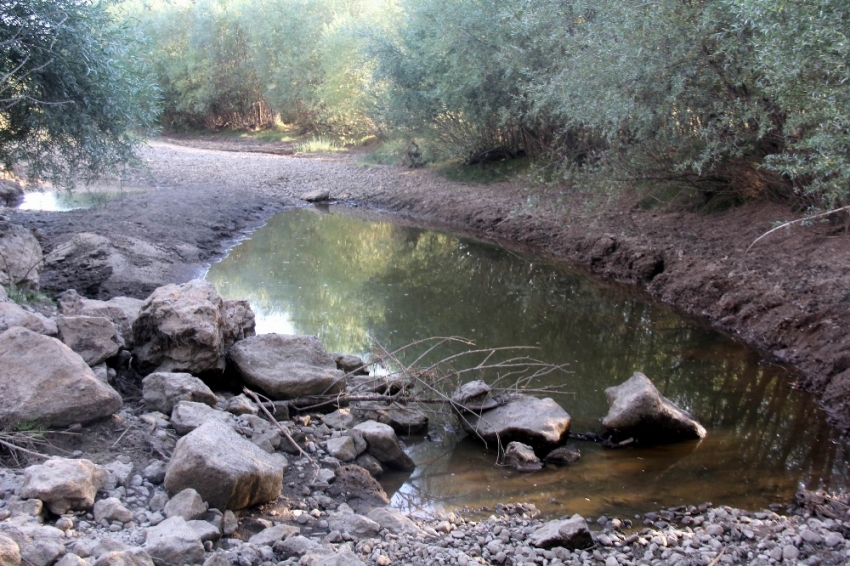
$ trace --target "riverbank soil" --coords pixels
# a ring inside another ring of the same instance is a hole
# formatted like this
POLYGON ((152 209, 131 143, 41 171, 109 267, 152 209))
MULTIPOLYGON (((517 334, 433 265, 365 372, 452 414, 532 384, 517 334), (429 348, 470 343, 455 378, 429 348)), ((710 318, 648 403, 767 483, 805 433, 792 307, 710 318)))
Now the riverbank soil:
POLYGON ((34 229, 49 257, 42 276, 42 289, 56 293, 71 287, 94 299, 122 295, 146 297, 156 286, 193 279, 240 236, 283 208, 304 205, 299 196, 318 189, 329 190, 331 198, 345 203, 377 208, 451 230, 509 242, 582 266, 599 275, 636 286, 686 312, 702 317, 718 328, 801 370, 799 386, 816 392, 838 426, 850 428, 850 252, 844 216, 778 230, 747 249, 760 236, 780 222, 798 218, 785 205, 767 202, 752 203, 718 213, 697 213, 669 207, 642 208, 639 195, 624 194, 613 200, 554 189, 533 189, 518 181, 474 186, 443 179, 432 170, 363 165, 356 154, 294 155, 290 144, 249 141, 238 138, 165 138, 152 141, 143 151, 146 167, 123 181, 105 182, 110 190, 132 190, 128 196, 92 209, 58 213, 15 211, 13 220, 34 229))

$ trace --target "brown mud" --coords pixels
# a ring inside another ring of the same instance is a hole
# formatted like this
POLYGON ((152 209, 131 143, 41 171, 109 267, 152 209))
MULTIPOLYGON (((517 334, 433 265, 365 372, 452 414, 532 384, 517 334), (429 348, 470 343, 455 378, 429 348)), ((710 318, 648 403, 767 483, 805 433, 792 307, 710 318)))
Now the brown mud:
POLYGON ((148 168, 126 181, 106 183, 106 188, 142 190, 93 209, 58 213, 18 211, 15 220, 35 229, 46 251, 72 250, 45 267, 41 286, 50 293, 72 288, 87 296, 101 298, 123 294, 143 298, 158 285, 192 279, 239 237, 278 211, 303 204, 297 197, 309 191, 326 188, 337 201, 384 210, 448 229, 518 244, 585 268, 608 279, 630 284, 751 344, 771 357, 792 364, 803 372, 798 386, 816 392, 836 425, 850 429, 850 238, 841 219, 795 225, 772 233, 747 251, 752 242, 779 223, 800 217, 781 204, 756 202, 711 215, 662 207, 646 210, 638 206, 639 196, 627 194, 611 200, 552 189, 531 189, 519 181, 478 186, 445 180, 432 170, 360 164, 357 155, 293 155, 290 144, 253 142, 234 138, 177 138, 156 140, 142 151, 148 168), (69 245, 78 233, 92 233, 108 238, 109 246, 69 245))

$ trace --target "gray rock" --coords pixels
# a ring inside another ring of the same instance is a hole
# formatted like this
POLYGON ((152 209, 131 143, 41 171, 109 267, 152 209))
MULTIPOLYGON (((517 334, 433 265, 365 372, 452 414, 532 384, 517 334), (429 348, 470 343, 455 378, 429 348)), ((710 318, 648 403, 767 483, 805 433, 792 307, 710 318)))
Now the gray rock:
POLYGON ((10 222, 4 219, 0 219, 0 284, 7 288, 21 288, 37 292, 39 288, 39 280, 43 264, 42 250, 37 240, 30 230, 22 226, 10 222))
POLYGON ((313 553, 305 554, 299 562, 299 566, 366 566, 350 549, 344 548, 336 553, 313 553))
POLYGON ((317 189, 305 193, 301 195, 300 199, 309 202, 322 202, 330 200, 330 192, 325 189, 317 189))
POLYGON ((261 390, 272 399, 281 400, 307 395, 332 394, 342 391, 345 385, 342 372, 336 369, 336 365, 319 340, 313 336, 295 336, 275 334, 265 334, 245 339, 233 346, 230 351, 230 357, 246 383, 261 390))
POLYGON ((21 327, 15 327, 0 334, 0 422, 7 426, 23 422, 37 422, 49 426, 65 426, 76 423, 85 422, 112 415, 122 407, 122 398, 112 388, 98 380, 92 371, 82 358, 58 340, 38 334, 21 327))
POLYGON ((116 460, 102 467, 109 473, 110 476, 104 489, 109 490, 115 489, 116 486, 120 486, 129 487, 132 479, 133 469, 133 465, 116 460))
POLYGON ((330 514, 328 518, 329 528, 332 530, 337 530, 343 533, 347 533, 356 538, 365 539, 374 537, 380 532, 381 526, 375 521, 367 517, 353 513, 342 513, 336 512, 330 514))
POLYGON ((205 520, 190 520, 186 522, 188 526, 193 529, 198 536, 203 542, 210 541, 215 541, 221 538, 221 533, 219 528, 205 520))
POLYGON ((256 546, 272 546, 279 541, 300 535, 300 528, 289 525, 282 524, 267 528, 254 535, 249 539, 249 543, 256 546))
POLYGON ((182 401, 201 403, 214 407, 218 402, 218 398, 202 380, 187 373, 154 372, 142 380, 144 401, 149 411, 159 411, 166 414, 170 414, 176 404, 182 401))
POLYGON ((103 486, 108 476, 107 472, 90 461, 82 459, 77 460, 56 459, 47 461, 43 464, 28 467, 24 472, 24 481, 21 487, 21 497, 27 499, 35 498, 43 501, 54 514, 60 515, 70 510, 86 510, 92 507, 98 490, 103 486))
POLYGON ((165 475, 166 467, 166 463, 159 460, 157 460, 150 463, 142 472, 143 477, 154 484, 159 484, 163 482, 165 475))
POLYGON ((21 561, 28 566, 49 566, 55 563, 60 557, 66 553, 66 549, 60 541, 53 539, 36 539, 21 550, 21 561))
POLYGON ((250 400, 245 394, 240 394, 227 401, 225 409, 228 412, 235 415, 258 415, 259 410, 255 403, 250 400))
POLYGON ((362 454, 356 459, 355 463, 369 472, 371 476, 376 478, 381 476, 384 471, 383 467, 378 460, 369 454, 362 454))
POLYGON ((380 525, 380 527, 388 530, 396 534, 407 533, 416 535, 420 533, 421 531, 414 521, 409 518, 406 514, 396 509, 388 507, 374 509, 367 514, 368 518, 380 525))
POLYGON ((62 342, 82 357, 89 366, 94 366, 102 363, 116 355, 124 346, 124 342, 116 327, 109 319, 102 317, 76 316, 64 316, 59 318, 57 325, 62 342))
POLYGON ((275 544, 275 550, 281 554, 285 558, 305 555, 309 553, 322 554, 327 554, 333 552, 320 544, 301 535, 296 535, 289 537, 282 541, 275 544))
POLYGON ((179 434, 184 435, 193 431, 208 421, 218 422, 231 428, 235 426, 235 420, 231 414, 226 412, 215 409, 206 404, 189 401, 180 401, 174 407, 171 414, 171 425, 179 434))
POLYGON ((368 374, 369 372, 363 360, 357 356, 348 354, 330 353, 331 356, 339 369, 347 374, 368 374))
POLYGON ((99 522, 103 520, 111 521, 117 521, 124 523, 134 520, 134 513, 125 507, 118 498, 110 497, 109 498, 97 501, 94 505, 94 512, 95 520, 99 522))
POLYGON ((58 327, 54 321, 40 314, 27 311, 15 303, 8 301, 2 301, 0 304, 0 332, 2 332, 16 326, 23 327, 36 333, 48 336, 56 336, 58 333, 58 327))
POLYGON ((222 300, 211 283, 201 280, 194 280, 182 285, 166 285, 155 290, 145 302, 133 326, 135 364, 142 373, 154 371, 183 371, 195 374, 211 371, 223 371, 225 367, 225 355, 228 349, 238 341, 254 334, 255 321, 253 312, 245 301, 222 300))
POLYGON ((93 566, 154 566, 154 562, 146 551, 140 548, 131 548, 133 549, 114 551, 103 554, 98 557, 93 566))
POLYGON ((326 448, 329 454, 341 461, 345 462, 354 460, 358 455, 352 438, 348 436, 343 436, 329 439, 326 444, 326 448))
POLYGON ((649 379, 642 373, 636 371, 630 379, 618 386, 606 388, 605 392, 610 409, 608 414, 602 421, 603 427, 625 437, 632 437, 647 443, 661 443, 703 438, 706 434, 705 429, 690 415, 676 406, 670 401, 661 395, 649 379))
POLYGON ((164 511, 165 516, 169 518, 176 516, 181 517, 187 521, 198 519, 204 516, 208 510, 208 506, 198 492, 191 488, 187 488, 174 495, 165 506, 164 511))
POLYGON ((328 414, 323 417, 323 422, 330 427, 341 430, 346 430, 354 426, 358 423, 357 419, 348 408, 343 408, 328 414))
POLYGON ((9 301, 8 294, 4 286, 0 284, 0 302, 4 302, 9 301))
POLYGON ((542 466, 540 459, 536 456, 532 447, 518 442, 512 442, 508 444, 504 454, 503 464, 523 472, 540 470, 542 466))
POLYGON ((349 392, 353 394, 364 394, 375 393, 389 395, 394 395, 400 392, 404 389, 411 389, 413 385, 412 381, 408 378, 397 376, 370 376, 372 375, 363 376, 353 375, 346 378, 346 387, 349 392))
POLYGON ((21 555, 19 546, 14 540, 4 534, 0 534, 0 565, 7 566, 18 566, 21 561, 21 555))
POLYGON ((68 553, 63 556, 56 562, 55 562, 54 566, 87 566, 87 562, 82 558, 75 554, 71 553, 68 553))
POLYGON ((238 519, 236 515, 231 510, 226 510, 223 515, 222 531, 225 536, 229 536, 236 532, 238 528, 238 519))
POLYGON ((479 380, 475 380, 463 384, 454 391, 451 398, 454 407, 461 412, 479 412, 492 409, 498 406, 497 400, 492 397, 490 386, 483 381, 479 380))
POLYGON ((169 500, 168 496, 165 492, 157 491, 151 498, 148 505, 151 510, 155 512, 163 511, 165 507, 169 500))
POLYGON ((468 432, 481 438, 486 442, 500 442, 504 445, 516 441, 535 446, 550 446, 558 444, 565 438, 569 431, 571 420, 566 411, 550 398, 541 399, 526 395, 516 395, 503 405, 479 415, 470 413, 462 421, 463 428, 468 432))
POLYGON ((20 184, 13 180, 10 179, 6 180, 0 180, 0 207, 4 206, 12 208, 19 206, 24 201, 24 191, 20 184))
POLYGON ((60 310, 64 316, 78 316, 101 317, 107 318, 114 324, 125 343, 126 348, 133 348, 133 337, 132 326, 139 313, 144 302, 144 300, 127 297, 116 297, 105 301, 82 298, 75 290, 71 289, 59 294, 58 301, 60 310))
POLYGON ((202 566, 231 566, 231 563, 223 553, 218 552, 208 556, 202 566))
POLYGON ((283 474, 287 463, 283 455, 269 455, 225 425, 210 420, 178 441, 167 469, 165 483, 168 490, 174 493, 190 487, 195 489, 211 506, 221 510, 242 508, 276 499, 280 496, 283 474))
POLYGON ((538 548, 550 548, 558 546, 570 549, 582 549, 591 547, 594 543, 586 522, 581 516, 577 514, 566 520, 549 521, 528 536, 528 543, 538 548))
POLYGON ((359 417, 363 420, 373 420, 391 426, 396 433, 402 435, 408 435, 419 434, 427 430, 429 422, 428 416, 423 412, 415 408, 394 404, 388 406, 382 403, 362 402, 354 404, 354 407, 359 417))
POLYGON ((357 431, 362 434, 368 445, 368 452, 383 464, 391 468, 402 470, 411 470, 415 468, 415 463, 402 449, 394 430, 388 425, 372 421, 368 421, 355 426, 352 430, 357 431))
POLYGON ((172 566, 178 564, 198 564, 204 561, 205 553, 203 544, 195 530, 190 527, 182 517, 171 517, 156 526, 149 528, 147 532, 147 539, 144 548, 157 566, 172 566))
POLYGON ((545 462, 560 465, 570 465, 581 459, 581 454, 579 450, 573 447, 567 446, 557 448, 549 452, 544 459, 545 462))

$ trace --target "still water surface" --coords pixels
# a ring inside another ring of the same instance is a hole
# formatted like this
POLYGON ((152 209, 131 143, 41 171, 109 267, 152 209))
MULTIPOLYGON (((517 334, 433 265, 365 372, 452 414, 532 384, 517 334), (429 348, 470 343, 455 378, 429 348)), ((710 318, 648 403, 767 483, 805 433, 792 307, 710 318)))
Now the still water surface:
POLYGON ((376 340, 390 350, 430 336, 464 336, 482 347, 536 346, 535 357, 552 364, 567 364, 571 373, 556 376, 572 395, 555 398, 572 415, 572 432, 603 431, 597 420, 608 412, 603 389, 626 380, 635 370, 647 373, 664 395, 695 415, 709 431, 705 440, 661 447, 608 450, 591 443, 577 443, 584 457, 569 468, 548 468, 533 474, 512 473, 494 465, 496 454, 436 423, 431 426, 443 437, 437 443, 414 437, 406 442, 418 468, 410 475, 393 475, 382 480, 396 505, 413 511, 490 506, 497 502, 534 502, 547 516, 625 514, 705 501, 754 509, 789 501, 799 485, 843 491, 848 484, 848 454, 809 395, 792 390, 790 369, 764 361, 752 350, 627 289, 594 280, 567 267, 477 241, 382 221, 364 221, 337 210, 329 215, 306 209, 279 214, 209 270, 207 277, 225 297, 248 299, 257 315, 258 332, 317 334, 329 350, 369 356, 376 340))

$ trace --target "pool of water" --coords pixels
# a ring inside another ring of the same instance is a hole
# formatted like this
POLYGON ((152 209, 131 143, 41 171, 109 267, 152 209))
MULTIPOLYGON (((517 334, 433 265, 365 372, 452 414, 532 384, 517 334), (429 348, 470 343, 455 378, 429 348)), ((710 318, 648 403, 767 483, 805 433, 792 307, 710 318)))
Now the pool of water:
POLYGON ((125 191, 110 192, 100 191, 78 190, 73 192, 59 191, 30 191, 25 193, 23 200, 17 209, 62 212, 84 208, 90 208, 130 194, 125 191))
POLYGON ((396 506, 413 511, 491 506, 497 502, 534 502, 547 516, 627 514, 704 501, 756 509, 775 502, 787 503, 800 485, 842 491, 848 484, 848 453, 809 395, 791 389, 791 369, 764 361, 756 352, 624 287, 603 283, 562 265, 467 238, 381 221, 366 221, 346 214, 344 209, 328 214, 305 209, 280 214, 231 251, 226 259, 210 267, 207 277, 225 297, 248 299, 257 316, 258 332, 317 334, 329 350, 369 356, 378 344, 391 350, 431 336, 464 336, 480 347, 534 346, 533 357, 568 369, 546 377, 534 386, 560 385, 573 394, 554 397, 572 416, 572 432, 603 432, 598 420, 608 412, 604 391, 640 370, 651 378, 663 394, 696 416, 709 432, 702 442, 611 450, 592 443, 578 443, 584 457, 572 466, 528 474, 508 471, 495 465, 496 454, 436 418, 431 427, 442 437, 435 442, 419 438, 407 439, 408 451, 418 465, 412 474, 387 476, 383 481, 396 506))

